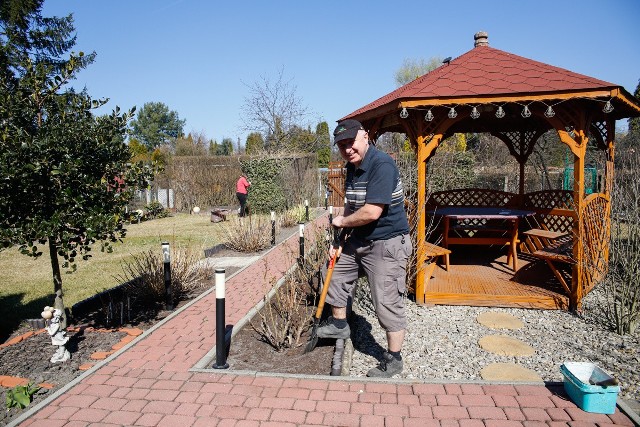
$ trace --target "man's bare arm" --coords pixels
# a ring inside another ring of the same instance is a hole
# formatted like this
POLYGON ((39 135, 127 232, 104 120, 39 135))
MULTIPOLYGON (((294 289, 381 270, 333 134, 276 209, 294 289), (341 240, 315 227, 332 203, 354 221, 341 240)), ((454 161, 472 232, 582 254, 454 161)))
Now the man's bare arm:
POLYGON ((378 219, 381 215, 385 205, 383 204, 367 203, 364 206, 353 213, 350 213, 346 204, 344 215, 339 215, 333 219, 333 225, 337 227, 346 228, 351 228, 365 225, 378 219))

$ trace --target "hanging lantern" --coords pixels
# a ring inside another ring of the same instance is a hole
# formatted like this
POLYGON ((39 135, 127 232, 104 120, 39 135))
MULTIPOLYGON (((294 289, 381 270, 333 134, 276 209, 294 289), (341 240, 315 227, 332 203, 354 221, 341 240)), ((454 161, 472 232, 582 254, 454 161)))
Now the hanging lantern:
POLYGON ((609 113, 613 111, 614 108, 609 99, 605 104, 602 111, 605 113, 609 113))
POLYGON ((403 107, 403 108, 400 113, 400 117, 403 119, 406 119, 408 116, 408 112, 406 108, 407 107, 403 107))
POLYGON ((454 107, 452 107, 449 112, 448 115, 449 118, 453 119, 453 118, 457 117, 457 112, 456 112, 454 107))
POLYGON ((525 106, 521 114, 521 115, 523 118, 527 118, 531 116, 531 112, 526 104, 525 106))
POLYGON ((475 105, 472 109, 471 113, 470 115, 472 119, 476 119, 480 117, 480 113, 475 105))
POLYGON ((550 118, 555 116, 555 112, 551 106, 550 107, 549 105, 544 114, 546 116, 544 117, 550 118))
POLYGON ((430 108, 425 115, 424 119, 426 120, 424 121, 431 122, 434 118, 434 116, 430 108))
POLYGON ((495 114, 495 115, 497 118, 501 118, 505 117, 505 112, 502 106, 499 106, 495 114))

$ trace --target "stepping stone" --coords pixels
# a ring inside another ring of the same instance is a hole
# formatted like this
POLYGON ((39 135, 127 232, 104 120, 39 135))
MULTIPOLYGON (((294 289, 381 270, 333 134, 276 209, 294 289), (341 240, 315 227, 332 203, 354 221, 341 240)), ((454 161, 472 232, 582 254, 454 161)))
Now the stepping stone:
POLYGON ((535 372, 516 364, 510 363, 494 363, 486 366, 481 370, 480 374, 483 380, 492 381, 511 381, 518 382, 516 381, 529 382, 543 382, 542 378, 535 372))
POLYGON ((479 341, 479 344, 481 348, 487 351, 498 355, 509 356, 529 356, 534 354, 535 350, 528 344, 518 339, 503 335, 490 335, 482 337, 479 341))
POLYGON ((478 315, 476 320, 481 324, 489 328, 496 329, 518 329, 524 326, 523 322, 514 316, 508 313, 496 312, 485 312, 478 315))

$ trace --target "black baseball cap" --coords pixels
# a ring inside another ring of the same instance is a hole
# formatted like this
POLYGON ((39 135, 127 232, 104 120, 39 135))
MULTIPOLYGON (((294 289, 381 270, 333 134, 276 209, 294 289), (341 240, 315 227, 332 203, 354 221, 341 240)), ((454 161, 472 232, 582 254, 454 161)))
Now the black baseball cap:
POLYGON ((351 139, 355 139, 359 130, 364 130, 364 128, 360 122, 356 120, 352 119, 345 119, 347 120, 340 121, 334 131, 334 145, 343 140, 351 139))

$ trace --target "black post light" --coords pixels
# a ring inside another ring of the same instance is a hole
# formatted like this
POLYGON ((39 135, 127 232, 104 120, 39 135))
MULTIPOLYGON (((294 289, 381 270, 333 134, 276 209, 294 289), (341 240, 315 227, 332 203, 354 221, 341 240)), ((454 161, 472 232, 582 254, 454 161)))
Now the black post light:
POLYGON ((162 242, 162 249, 164 269, 165 300, 165 310, 172 310, 173 308, 172 294, 171 279, 171 268, 170 263, 171 259, 170 250, 170 246, 169 242, 162 242))
POLYGON ((300 222, 299 225, 299 264, 301 267, 304 263, 304 223, 300 222))
POLYGON ((226 358, 225 331, 225 268, 215 268, 215 282, 216 304, 216 361, 212 368, 216 369, 225 369, 229 368, 226 358))
POLYGON ((309 222, 309 203, 308 199, 305 199, 304 204, 305 202, 305 222, 309 222))
POLYGON ((273 211, 271 211, 271 245, 274 246, 275 246, 276 240, 276 231, 275 212, 273 211))

